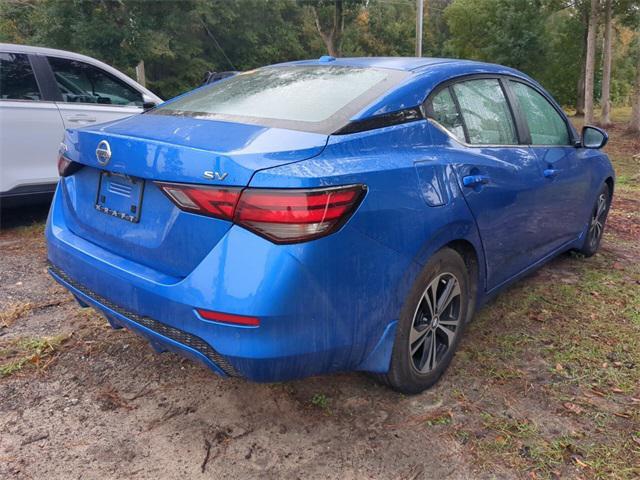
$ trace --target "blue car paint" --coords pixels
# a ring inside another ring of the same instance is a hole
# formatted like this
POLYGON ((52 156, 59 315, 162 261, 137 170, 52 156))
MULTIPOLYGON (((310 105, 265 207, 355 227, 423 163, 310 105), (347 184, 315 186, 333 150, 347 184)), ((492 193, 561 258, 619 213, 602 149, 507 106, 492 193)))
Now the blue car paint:
MULTIPOLYGON (((585 234, 589 212, 601 184, 614 173, 606 156, 597 150, 567 147, 565 152, 522 145, 507 148, 469 147, 456 142, 431 120, 423 120, 346 135, 327 135, 189 118, 142 115, 100 126, 67 131, 68 157, 90 167, 60 181, 46 227, 50 263, 74 281, 70 284, 54 272, 53 276, 85 303, 103 310, 114 326, 126 326, 144 335, 157 349, 179 350, 223 375, 221 368, 194 349, 154 332, 82 292, 89 291, 118 305, 123 311, 149 318, 202 338, 230 363, 239 375, 255 381, 275 381, 334 371, 361 370, 384 372, 388 369, 398 319, 404 301, 420 271, 434 253, 453 242, 467 246, 477 257, 478 306, 500 289, 558 253, 580 245, 585 234), (228 172, 227 180, 212 180, 209 184, 278 188, 314 187, 363 183, 369 187, 365 198, 352 218, 337 233, 305 243, 278 246, 232 223, 180 211, 150 181, 146 182, 140 224, 133 224, 97 213, 92 209, 100 169, 155 180, 202 183, 202 170, 228 172), (196 308, 260 317, 258 329, 208 322, 197 315, 196 308), (115 161, 101 168, 94 155, 95 147, 102 138, 109 138, 115 161), (489 184, 464 187, 462 177, 475 174, 490 176, 489 184), (554 177, 543 176, 549 168, 561 171, 554 177), (575 221, 566 221, 568 205, 575 221)), ((432 90, 444 81, 476 73, 509 75, 540 87, 520 72, 501 66, 443 59, 337 59, 329 64, 402 69, 414 72, 405 81, 353 117, 353 121, 421 104, 432 90)), ((316 65, 326 62, 306 61, 294 63, 316 65)))

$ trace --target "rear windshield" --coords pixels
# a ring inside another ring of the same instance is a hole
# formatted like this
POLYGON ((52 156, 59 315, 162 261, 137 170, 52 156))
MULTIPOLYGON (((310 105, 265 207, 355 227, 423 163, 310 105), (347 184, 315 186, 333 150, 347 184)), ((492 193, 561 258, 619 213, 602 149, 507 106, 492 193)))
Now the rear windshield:
POLYGON ((199 89, 153 110, 150 114, 189 116, 199 118, 255 124, 279 128, 284 128, 330 134, 347 124, 351 117, 409 74, 405 72, 386 69, 360 68, 340 66, 295 66, 291 67, 268 67, 244 73, 199 89))

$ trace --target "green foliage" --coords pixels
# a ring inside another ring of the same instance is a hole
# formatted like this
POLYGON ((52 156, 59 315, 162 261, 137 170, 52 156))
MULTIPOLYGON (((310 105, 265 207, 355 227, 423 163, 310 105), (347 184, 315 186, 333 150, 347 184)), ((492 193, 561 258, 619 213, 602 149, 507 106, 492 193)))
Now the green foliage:
MULTIPOLYGON (((83 53, 105 61, 133 77, 138 61, 144 60, 148 86, 162 97, 169 98, 199 85, 206 71, 245 70, 268 64, 303 58, 315 58, 327 52, 316 23, 316 17, 324 34, 330 33, 335 24, 336 0, 0 0, 0 41, 53 47, 83 53)), ((587 0, 568 2, 557 0, 430 0, 425 10, 423 49, 426 55, 476 59, 513 66, 538 79, 562 104, 573 104, 582 60, 587 0)), ((343 21, 336 22, 341 32, 335 39, 343 56, 412 56, 414 51, 415 25, 415 0, 342 0, 343 21)), ((639 23, 640 10, 637 0, 615 0, 614 15, 617 23, 612 84, 612 101, 618 104, 629 104, 634 74, 636 45, 631 38, 639 23)))
POLYGON ((576 100, 578 79, 581 73, 582 46, 582 40, 585 34, 585 27, 581 17, 565 9, 550 15, 545 25, 545 33, 546 45, 544 59, 537 72, 532 72, 538 81, 546 87, 562 105, 574 105, 576 100))
POLYGON ((415 10, 411 4, 393 4, 377 3, 372 5, 367 9, 362 9, 352 25, 346 32, 343 46, 343 50, 349 55, 358 56, 411 56, 414 52, 415 24, 415 10))
MULTIPOLYGON (((552 58, 555 67, 548 77, 549 80, 557 80, 554 76, 560 71, 564 78, 560 83, 575 92, 577 77, 571 74, 567 77, 566 73, 576 69, 577 60, 575 54, 564 58, 566 64, 561 61, 566 52, 565 44, 570 43, 570 47, 581 46, 579 40, 582 36, 573 36, 570 42, 566 42, 566 33, 575 35, 575 31, 563 32, 568 28, 564 23, 558 26, 558 31, 549 27, 552 14, 537 1, 525 0, 456 0, 445 10, 445 18, 452 35, 445 45, 445 53, 451 56, 495 62, 516 68, 536 77, 544 76, 547 63, 552 58)), ((552 91, 557 86, 555 82, 545 82, 552 91)), ((557 87, 553 93, 559 94, 561 89, 557 87)), ((570 27, 576 26, 570 22, 570 27)))

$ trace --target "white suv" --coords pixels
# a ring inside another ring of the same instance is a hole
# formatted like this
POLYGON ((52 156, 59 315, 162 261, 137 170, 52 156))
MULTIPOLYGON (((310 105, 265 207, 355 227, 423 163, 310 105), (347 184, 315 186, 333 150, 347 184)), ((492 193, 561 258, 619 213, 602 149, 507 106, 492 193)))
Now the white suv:
POLYGON ((156 106, 163 100, 119 71, 93 58, 60 50, 0 43, 0 205, 6 206, 49 195, 53 192, 58 179, 56 161, 58 148, 65 128, 77 127, 88 124, 107 122, 142 112, 144 107, 156 106))

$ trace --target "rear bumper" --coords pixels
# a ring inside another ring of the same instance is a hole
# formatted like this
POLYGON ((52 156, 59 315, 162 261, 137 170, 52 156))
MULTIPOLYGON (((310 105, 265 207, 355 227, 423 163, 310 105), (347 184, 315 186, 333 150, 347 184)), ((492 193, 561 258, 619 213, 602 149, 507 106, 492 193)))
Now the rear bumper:
POLYGON ((235 225, 186 278, 172 277, 114 254, 74 234, 68 227, 62 205, 63 195, 55 195, 46 230, 51 275, 83 302, 101 310, 115 327, 125 326, 144 336, 157 348, 176 351, 203 363, 220 375, 239 376, 255 381, 278 381, 329 372, 362 369, 381 372, 387 370, 390 353, 389 344, 403 295, 397 292, 409 263, 399 255, 352 229, 346 229, 324 239, 300 245, 275 245, 235 225), (196 308, 260 318, 260 327, 232 326, 204 320, 195 312, 196 308), (379 275, 379 265, 385 265, 384 275, 379 275))
POLYGON ((153 319, 141 316, 117 306, 108 300, 90 291, 70 278, 60 269, 52 265, 48 268, 50 275, 59 283, 70 291, 78 300, 81 304, 99 309, 105 314, 113 328, 127 328, 132 329, 150 341, 156 350, 162 351, 168 350, 183 354, 204 364, 221 376, 238 376, 237 372, 233 366, 207 343, 199 337, 161 323, 153 319))

